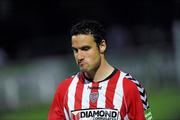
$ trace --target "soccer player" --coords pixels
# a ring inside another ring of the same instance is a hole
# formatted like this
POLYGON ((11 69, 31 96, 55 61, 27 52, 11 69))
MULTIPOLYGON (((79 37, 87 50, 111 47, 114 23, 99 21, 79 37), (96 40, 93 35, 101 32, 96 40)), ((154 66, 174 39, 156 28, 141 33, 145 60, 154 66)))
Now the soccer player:
POLYGON ((130 74, 124 72, 109 64, 105 57, 105 53, 107 46, 107 42, 105 38, 105 31, 102 25, 96 21, 88 20, 84 20, 72 26, 71 33, 71 43, 75 59, 80 71, 76 74, 62 81, 59 85, 55 94, 48 116, 48 120, 129 120, 146 120, 144 119, 152 120, 152 115, 147 100, 147 96, 144 89, 139 82, 130 76, 130 74))

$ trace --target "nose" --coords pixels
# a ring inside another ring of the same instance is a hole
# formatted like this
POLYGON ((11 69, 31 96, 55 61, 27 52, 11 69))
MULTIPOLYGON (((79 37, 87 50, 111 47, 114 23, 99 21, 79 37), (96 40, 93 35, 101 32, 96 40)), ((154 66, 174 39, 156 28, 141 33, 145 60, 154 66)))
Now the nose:
POLYGON ((82 51, 80 50, 79 49, 76 56, 78 61, 80 61, 84 59, 84 55, 82 51))

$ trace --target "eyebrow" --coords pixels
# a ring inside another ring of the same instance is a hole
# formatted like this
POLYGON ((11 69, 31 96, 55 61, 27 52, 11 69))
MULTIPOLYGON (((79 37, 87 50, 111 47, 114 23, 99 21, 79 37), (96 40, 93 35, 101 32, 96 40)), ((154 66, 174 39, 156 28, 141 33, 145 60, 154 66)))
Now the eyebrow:
POLYGON ((72 47, 72 49, 80 49, 87 48, 91 48, 91 46, 87 45, 83 46, 78 48, 72 47))

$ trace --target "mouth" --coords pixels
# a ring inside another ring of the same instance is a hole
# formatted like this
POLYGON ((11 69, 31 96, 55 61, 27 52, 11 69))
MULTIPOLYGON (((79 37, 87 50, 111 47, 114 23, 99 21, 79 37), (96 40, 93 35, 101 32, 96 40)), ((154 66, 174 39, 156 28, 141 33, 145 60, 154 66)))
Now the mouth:
POLYGON ((83 63, 82 62, 78 62, 78 66, 83 66, 83 63))
POLYGON ((78 66, 81 67, 85 64, 85 63, 81 61, 82 62, 78 62, 78 66))

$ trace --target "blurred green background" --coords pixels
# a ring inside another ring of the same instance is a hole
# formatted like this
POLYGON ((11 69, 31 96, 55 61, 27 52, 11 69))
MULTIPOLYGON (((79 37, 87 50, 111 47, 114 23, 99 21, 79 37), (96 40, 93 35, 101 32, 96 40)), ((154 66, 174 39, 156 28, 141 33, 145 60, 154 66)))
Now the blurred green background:
MULTIPOLYGON (((47 116, 52 99, 55 91, 59 82, 68 76, 73 74, 77 72, 78 70, 75 64, 72 54, 61 57, 52 57, 37 59, 28 63, 18 64, 12 65, 0 71, 0 77, 4 79, 1 85, 1 101, 0 116, 0 120, 42 120, 47 119, 47 116), (21 82, 20 83, 11 82, 12 80, 21 82)), ((176 81, 176 77, 173 70, 172 73, 170 68, 161 70, 154 72, 153 69, 158 70, 156 65, 152 61, 154 60, 147 61, 149 55, 142 54, 137 58, 132 55, 131 57, 129 56, 121 58, 107 54, 109 61, 113 63, 114 66, 118 66, 119 63, 122 67, 119 69, 123 70, 128 71, 140 81, 146 89, 148 99, 154 119, 161 120, 175 120, 180 119, 179 110, 180 112, 180 103, 179 86, 176 81)))

